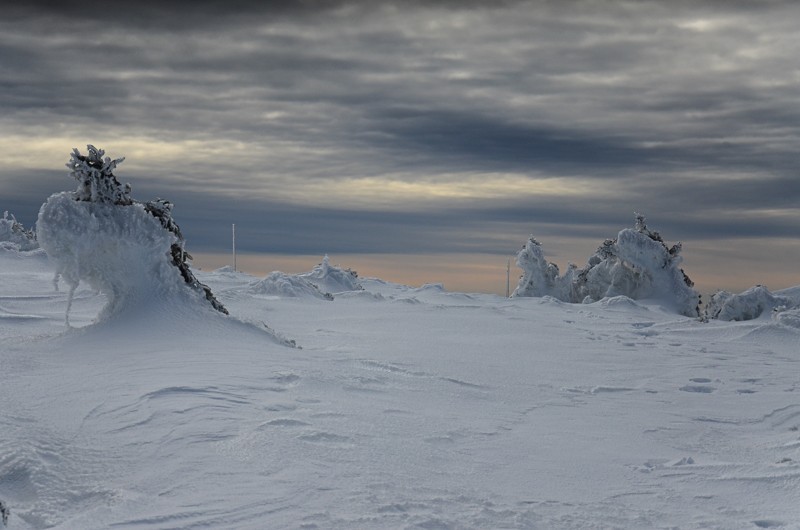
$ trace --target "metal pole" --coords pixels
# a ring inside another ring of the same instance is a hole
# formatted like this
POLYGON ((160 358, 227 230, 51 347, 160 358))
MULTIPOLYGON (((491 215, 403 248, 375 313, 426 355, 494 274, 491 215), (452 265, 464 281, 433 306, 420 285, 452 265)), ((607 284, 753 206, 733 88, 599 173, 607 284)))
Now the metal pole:
POLYGON ((235 227, 235 224, 232 224, 232 244, 233 264, 233 268, 235 272, 237 270, 236 253, 235 227))
POLYGON ((507 262, 507 279, 506 298, 510 298, 510 257, 507 262))

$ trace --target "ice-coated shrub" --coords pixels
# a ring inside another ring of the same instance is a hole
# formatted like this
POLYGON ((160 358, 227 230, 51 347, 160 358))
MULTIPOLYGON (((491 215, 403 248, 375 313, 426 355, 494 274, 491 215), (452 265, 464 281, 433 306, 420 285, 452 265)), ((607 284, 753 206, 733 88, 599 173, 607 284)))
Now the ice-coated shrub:
POLYGON ((219 311, 227 314, 227 310, 216 299, 210 289, 195 278, 188 265, 191 256, 185 252, 183 235, 171 215, 172 203, 158 199, 150 202, 142 202, 131 199, 129 185, 122 186, 113 174, 113 169, 124 159, 103 159, 104 151, 89 145, 89 155, 83 156, 75 149, 67 166, 79 184, 76 192, 63 192, 52 195, 41 207, 37 223, 39 243, 56 265, 57 275, 70 286, 70 297, 81 280, 106 295, 108 303, 101 314, 101 319, 159 298, 187 295, 206 301, 219 311))
POLYGON ((513 296, 552 296, 563 301, 576 303, 597 301, 607 297, 626 296, 632 299, 653 299, 686 316, 699 316, 700 294, 693 289, 693 283, 680 267, 682 260, 680 242, 669 248, 659 234, 647 228, 644 216, 637 214, 635 228, 621 230, 615 239, 609 239, 600 245, 585 267, 578 272, 571 264, 564 276, 558 276, 557 266, 545 260, 540 244, 534 239, 530 240, 517 256, 517 264, 525 271, 513 296))
POLYGON ((757 319, 763 314, 770 314, 773 310, 789 308, 793 305, 793 300, 787 297, 775 295, 764 286, 757 285, 738 294, 734 294, 727 291, 719 291, 713 294, 704 309, 704 316, 708 319, 716 319, 726 321, 743 321, 757 319))
POLYGON ((36 250, 39 246, 35 232, 24 228, 22 224, 18 222, 14 216, 6 211, 0 221, 0 247, 12 250, 23 251, 36 250))

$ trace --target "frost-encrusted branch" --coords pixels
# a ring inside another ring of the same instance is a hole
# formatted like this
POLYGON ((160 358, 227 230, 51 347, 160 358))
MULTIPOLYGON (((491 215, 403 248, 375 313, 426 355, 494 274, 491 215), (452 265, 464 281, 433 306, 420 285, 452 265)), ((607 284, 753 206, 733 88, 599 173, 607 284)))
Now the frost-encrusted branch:
POLYGON ((172 244, 170 250, 171 263, 178 268, 185 282, 195 290, 202 293, 212 306, 217 310, 225 314, 229 314, 228 310, 218 301, 209 287, 198 280, 191 271, 189 263, 192 259, 191 255, 185 251, 185 241, 179 226, 172 217, 173 204, 169 201, 158 198, 154 200, 144 203, 145 210, 161 222, 164 228, 175 235, 177 242, 172 244))
POLYGON ((70 175, 77 180, 79 184, 75 194, 76 200, 123 205, 131 205, 133 201, 130 196, 131 188, 129 184, 122 185, 112 173, 118 164, 124 161, 124 157, 113 160, 109 157, 104 157, 105 151, 97 148, 92 145, 87 145, 88 155, 82 155, 77 148, 73 149, 66 167, 70 169, 70 175))

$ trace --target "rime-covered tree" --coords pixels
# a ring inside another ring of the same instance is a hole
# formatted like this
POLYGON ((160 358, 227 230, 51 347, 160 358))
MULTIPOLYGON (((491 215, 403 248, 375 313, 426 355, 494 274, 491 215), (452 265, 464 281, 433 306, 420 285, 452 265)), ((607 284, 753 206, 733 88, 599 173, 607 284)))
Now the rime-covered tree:
POLYGON ((611 296, 623 295, 635 299, 657 299, 672 306, 679 312, 687 316, 699 316, 700 294, 693 289, 694 284, 680 266, 682 262, 680 242, 668 247, 659 233, 648 229, 645 217, 637 213, 634 228, 621 230, 615 239, 605 241, 578 276, 576 291, 586 301, 592 301, 611 296))
POLYGON ((76 147, 70 155, 70 160, 66 165, 70 170, 70 175, 78 181, 78 188, 75 192, 75 200, 120 205, 131 205, 133 201, 130 196, 131 188, 129 184, 122 185, 117 179, 113 172, 117 165, 124 161, 124 157, 113 160, 109 157, 104 157, 106 151, 96 148, 92 145, 87 145, 88 155, 82 155, 76 147))
POLYGON ((120 184, 113 172, 122 159, 111 160, 102 150, 89 145, 85 157, 75 148, 67 165, 78 184, 76 192, 65 192, 51 196, 40 210, 37 226, 41 245, 57 265, 57 273, 70 287, 70 297, 80 281, 84 280, 107 296, 109 301, 101 316, 115 314, 126 307, 139 304, 177 288, 173 285, 185 284, 219 311, 227 315, 227 310, 214 296, 210 289, 198 281, 189 268, 190 255, 186 251, 183 235, 172 217, 172 203, 159 199, 145 203, 131 199, 131 186, 120 184))
POLYGON ((561 276, 557 265, 546 260, 541 244, 531 236, 524 247, 519 252, 516 259, 516 263, 523 271, 517 287, 511 297, 532 297, 551 296, 563 301, 571 301, 574 297, 573 292, 574 275, 576 267, 570 263, 565 274, 561 276))
POLYGON ((525 271, 515 294, 519 296, 535 296, 550 295, 567 302, 592 302, 607 297, 623 295, 633 299, 656 299, 687 316, 699 316, 700 295, 693 288, 693 283, 680 267, 682 261, 680 243, 668 247, 659 233, 648 229, 644 216, 636 214, 635 228, 621 230, 616 238, 604 240, 582 270, 576 271, 571 267, 563 277, 559 277, 557 267, 544 259, 539 243, 532 239, 518 255, 518 265, 525 271))
POLYGON ((34 231, 27 229, 11 214, 6 211, 0 221, 0 246, 20 251, 28 251, 40 248, 34 231))

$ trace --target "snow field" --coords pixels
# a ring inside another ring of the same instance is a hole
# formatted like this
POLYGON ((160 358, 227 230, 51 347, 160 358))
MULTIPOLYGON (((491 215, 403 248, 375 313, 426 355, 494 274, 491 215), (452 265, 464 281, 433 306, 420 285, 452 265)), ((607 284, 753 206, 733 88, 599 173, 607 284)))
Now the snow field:
POLYGON ((0 497, 10 509, 9 529, 86 528, 797 528, 800 516, 800 392, 798 328, 772 320, 703 323, 619 296, 582 306, 546 298, 515 298, 447 292, 433 285, 417 289, 361 278, 364 291, 337 294, 333 301, 262 294, 249 289, 258 279, 229 271, 196 274, 232 313, 229 318, 206 307, 187 307, 179 297, 87 327, 105 305, 105 297, 79 287, 71 314, 72 330, 63 328, 66 294, 52 292, 52 268, 42 256, 0 255, 0 497), (257 325, 262 321, 303 348, 287 348, 257 325))

